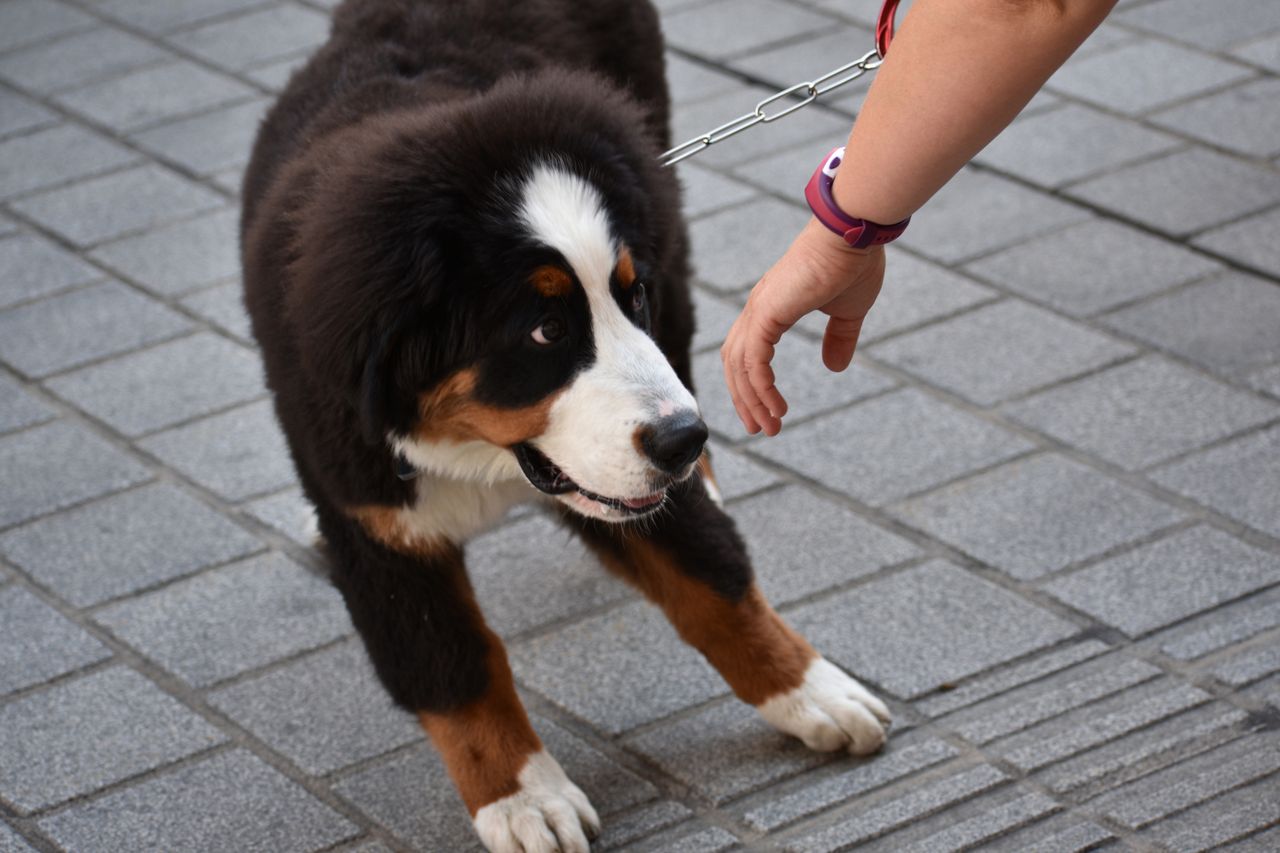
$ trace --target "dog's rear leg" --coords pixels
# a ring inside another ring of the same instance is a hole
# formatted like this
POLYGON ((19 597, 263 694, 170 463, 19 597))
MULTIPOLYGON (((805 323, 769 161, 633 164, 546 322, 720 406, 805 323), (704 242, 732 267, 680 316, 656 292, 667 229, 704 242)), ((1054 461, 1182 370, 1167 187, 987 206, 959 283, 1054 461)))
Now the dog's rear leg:
POLYGON ((662 515, 627 526, 577 521, 584 538, 609 568, 633 584, 662 609, 683 639, 700 651, 721 674, 739 698, 755 706, 770 724, 803 740, 810 748, 826 751, 845 748, 858 755, 874 752, 882 746, 890 716, 886 706, 854 679, 823 658, 771 608, 756 585, 746 552, 731 520, 710 496, 715 494, 695 478, 671 491, 671 504, 662 515))
MULTIPOLYGON (((379 676, 397 703, 414 713, 438 749, 485 845, 496 853, 587 852, 588 838, 599 832, 599 820, 588 800, 541 744, 516 693, 505 649, 496 634, 487 626, 473 596, 460 549, 448 543, 423 547, 396 540, 388 548, 348 525, 334 543, 334 575, 379 676)), ((367 515, 362 521, 378 536, 386 529, 368 523, 367 515)))

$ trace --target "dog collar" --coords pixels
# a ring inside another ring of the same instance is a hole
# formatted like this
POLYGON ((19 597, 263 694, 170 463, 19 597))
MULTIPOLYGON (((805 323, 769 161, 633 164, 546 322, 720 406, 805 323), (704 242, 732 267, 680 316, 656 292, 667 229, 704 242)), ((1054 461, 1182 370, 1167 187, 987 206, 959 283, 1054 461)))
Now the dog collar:
POLYGON ((822 162, 814 172, 805 189, 805 197, 816 218, 827 228, 837 234, 852 247, 857 248, 887 244, 902 235, 910 221, 910 216, 896 224, 884 225, 850 216, 839 207, 832 194, 832 187, 837 170, 843 159, 846 148, 840 147, 833 150, 822 162))

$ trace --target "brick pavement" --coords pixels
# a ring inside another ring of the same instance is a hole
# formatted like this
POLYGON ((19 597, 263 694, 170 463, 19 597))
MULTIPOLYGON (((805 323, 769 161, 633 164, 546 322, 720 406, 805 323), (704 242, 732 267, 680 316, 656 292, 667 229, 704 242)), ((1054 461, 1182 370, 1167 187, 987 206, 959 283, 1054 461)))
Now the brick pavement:
MULTIPOLYGON (((470 547, 475 585, 510 654, 536 728, 606 818, 602 850, 875 850, 1280 849, 1280 42, 1280 4, 1251 0, 1121 0, 1118 10, 1017 122, 926 209, 891 258, 889 279, 851 374, 830 377, 817 366, 819 325, 806 322, 779 355, 794 412, 778 440, 744 438, 718 385, 715 348, 751 283, 806 217, 797 192, 817 156, 842 135, 861 90, 719 147, 682 167, 699 271, 697 369, 726 492, 757 556, 763 587, 830 657, 863 675, 890 701, 898 722, 885 753, 864 761, 815 756, 760 723, 658 617, 539 514, 520 515, 470 547)), ((238 296, 234 198, 256 121, 272 95, 325 32, 325 3, 261 0, 4 0, 0 5, 0 851, 473 850, 462 809, 419 731, 377 688, 336 594, 318 576, 308 517, 269 410, 238 296)), ((743 111, 765 92, 864 52, 875 0, 663 0, 679 139, 743 111)))

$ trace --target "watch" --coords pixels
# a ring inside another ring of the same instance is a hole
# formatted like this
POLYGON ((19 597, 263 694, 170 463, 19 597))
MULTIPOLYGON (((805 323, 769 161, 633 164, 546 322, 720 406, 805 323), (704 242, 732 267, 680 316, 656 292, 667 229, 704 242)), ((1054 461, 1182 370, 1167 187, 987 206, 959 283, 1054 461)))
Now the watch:
POLYGON ((887 244, 901 235, 910 221, 910 217, 896 223, 885 225, 850 216, 839 207, 832 194, 832 187, 837 170, 843 159, 846 148, 840 147, 833 150, 822 162, 814 172, 805 189, 805 197, 816 218, 827 228, 837 234, 852 247, 859 248, 887 244))

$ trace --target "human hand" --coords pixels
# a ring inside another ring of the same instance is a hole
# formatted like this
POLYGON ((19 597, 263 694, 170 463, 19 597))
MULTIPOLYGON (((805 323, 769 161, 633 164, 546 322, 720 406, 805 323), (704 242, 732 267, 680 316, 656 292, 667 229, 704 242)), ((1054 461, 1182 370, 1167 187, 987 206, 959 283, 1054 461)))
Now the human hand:
POLYGON ((880 292, 885 269, 883 246, 855 250, 812 218, 789 248, 754 287, 743 310, 731 328, 721 349, 725 379, 736 410, 748 432, 777 435, 788 404, 776 387, 771 362, 781 336, 806 314, 818 309, 829 316, 822 347, 823 362, 831 371, 840 372, 850 365, 864 318, 880 292))

